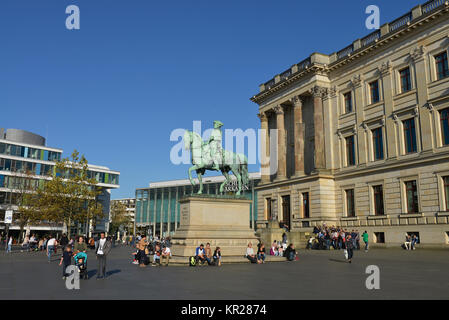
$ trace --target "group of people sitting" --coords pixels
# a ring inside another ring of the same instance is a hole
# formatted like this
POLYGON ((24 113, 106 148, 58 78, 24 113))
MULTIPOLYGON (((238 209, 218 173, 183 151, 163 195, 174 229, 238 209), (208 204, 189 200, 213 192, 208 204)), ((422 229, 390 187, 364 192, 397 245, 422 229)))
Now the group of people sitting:
POLYGON ((194 260, 195 258, 195 265, 203 265, 207 263, 210 266, 221 266, 221 251, 220 247, 216 247, 213 253, 211 247, 210 243, 206 243, 206 244, 205 248, 203 244, 200 244, 200 246, 196 248, 195 255, 194 260))
POLYGON ((405 249, 408 250, 415 250, 416 248, 416 244, 419 243, 419 239, 417 235, 415 234, 409 235, 411 234, 406 234, 406 236, 404 244, 401 246, 405 249))
POLYGON ((150 264, 150 260, 149 256, 153 256, 152 266, 168 266, 171 255, 171 249, 170 236, 160 241, 158 237, 148 240, 146 235, 137 235, 136 239, 137 241, 136 250, 133 254, 133 264, 137 264, 141 267, 144 267, 150 264))
MULTIPOLYGON (((295 249, 293 244, 291 243, 287 246, 285 242, 281 244, 277 241, 274 241, 270 250, 270 255, 277 256, 285 257, 288 261, 292 261, 297 260, 297 253, 295 249)), ((251 241, 248 245, 246 252, 246 258, 252 263, 259 263, 257 264, 265 263, 266 255, 265 245, 261 241, 257 246, 257 253, 255 253, 251 241)))

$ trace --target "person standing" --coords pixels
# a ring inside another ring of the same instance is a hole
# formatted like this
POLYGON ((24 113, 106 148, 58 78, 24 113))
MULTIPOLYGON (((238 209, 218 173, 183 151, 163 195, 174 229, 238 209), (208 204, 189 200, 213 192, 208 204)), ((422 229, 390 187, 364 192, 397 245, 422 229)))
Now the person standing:
POLYGON ((369 251, 368 250, 368 246, 369 236, 366 230, 365 230, 363 234, 362 235, 363 240, 365 244, 365 252, 369 251))
POLYGON ((106 239, 105 234, 104 232, 101 232, 100 237, 101 238, 97 241, 95 251, 96 257, 98 261, 98 270, 97 279, 103 279, 105 278, 106 270, 106 258, 109 253, 111 249, 112 245, 110 240, 106 239))
POLYGON ((84 238, 81 236, 79 236, 78 240, 79 241, 74 244, 74 251, 76 254, 80 252, 82 252, 86 253, 87 251, 87 246, 85 242, 84 243, 84 238))
POLYGON ((65 280, 67 276, 66 270, 69 265, 71 265, 73 252, 72 253, 71 246, 67 245, 64 250, 62 254, 61 259, 59 265, 61 266, 62 264, 63 268, 62 270, 63 276, 63 280, 65 280))
POLYGON ((55 251, 56 240, 54 236, 50 236, 50 238, 47 242, 47 253, 48 261, 50 264, 51 260, 51 257, 52 255, 55 251))
POLYGON ((62 247, 64 248, 68 245, 69 241, 67 235, 64 233, 61 238, 59 242, 62 247))
POLYGON ((221 251, 220 247, 216 247, 216 248, 213 254, 214 264, 217 266, 221 266, 221 251))

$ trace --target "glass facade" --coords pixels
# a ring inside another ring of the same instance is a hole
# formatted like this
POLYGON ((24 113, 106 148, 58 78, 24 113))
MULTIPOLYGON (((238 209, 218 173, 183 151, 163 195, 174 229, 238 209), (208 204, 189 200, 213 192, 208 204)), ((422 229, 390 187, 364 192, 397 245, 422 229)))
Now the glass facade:
MULTIPOLYGON (((135 219, 136 227, 147 229, 149 233, 155 232, 155 234, 166 236, 173 234, 179 225, 180 221, 180 205, 178 200, 184 196, 198 191, 190 185, 179 185, 177 186, 157 187, 153 188, 141 189, 136 189, 136 200, 135 219)), ((254 214, 257 203, 257 197, 251 190, 253 184, 257 185, 258 180, 250 180, 251 187, 243 193, 248 199, 253 200, 253 204, 250 208, 250 224, 257 219, 257 214, 254 214)), ((204 181, 204 194, 218 194, 219 188, 221 182, 208 183, 204 181)))
POLYGON ((52 161, 60 161, 62 152, 58 152, 40 149, 11 144, 7 143, 0 143, 0 154, 4 154, 7 155, 33 159, 37 160, 52 161))

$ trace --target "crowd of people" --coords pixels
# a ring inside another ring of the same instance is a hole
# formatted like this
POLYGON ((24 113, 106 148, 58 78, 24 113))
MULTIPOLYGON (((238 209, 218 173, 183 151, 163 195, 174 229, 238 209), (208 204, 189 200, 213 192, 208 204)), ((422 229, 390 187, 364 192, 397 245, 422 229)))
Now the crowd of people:
POLYGON ((136 251, 132 252, 133 258, 133 264, 137 264, 141 267, 145 267, 151 263, 152 266, 168 266, 171 255, 171 241, 170 237, 159 239, 159 236, 151 237, 150 236, 148 240, 146 234, 142 235, 138 234, 135 238, 133 236, 125 238, 126 244, 133 246, 135 242, 136 251), (150 261, 150 257, 152 257, 152 261, 150 261))
POLYGON ((351 242, 351 246, 355 250, 360 250, 361 246, 360 241, 363 240, 364 244, 364 250, 368 251, 369 247, 368 240, 368 234, 366 230, 361 236, 359 231, 354 229, 350 231, 337 226, 325 226, 315 226, 313 231, 313 235, 309 239, 306 248, 308 249, 325 250, 329 250, 332 248, 335 250, 345 250, 349 242, 351 242))

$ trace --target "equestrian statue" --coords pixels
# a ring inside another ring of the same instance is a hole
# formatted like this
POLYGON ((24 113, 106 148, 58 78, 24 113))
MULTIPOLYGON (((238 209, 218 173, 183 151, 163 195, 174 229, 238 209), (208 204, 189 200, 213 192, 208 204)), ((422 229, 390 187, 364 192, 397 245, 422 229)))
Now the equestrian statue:
POLYGON ((184 136, 185 149, 191 150, 191 161, 193 166, 189 168, 188 172, 190 182, 194 187, 195 183, 192 177, 192 171, 195 170, 197 174, 200 186, 198 194, 202 194, 203 189, 202 176, 207 170, 216 171, 220 171, 225 176, 225 180, 220 186, 219 193, 223 193, 225 185, 230 182, 230 177, 229 172, 232 172, 236 178, 238 183, 238 190, 235 195, 240 195, 242 190, 242 185, 247 185, 249 181, 248 170, 248 160, 244 154, 238 154, 222 149, 222 133, 221 128, 224 124, 216 120, 214 123, 214 128, 208 141, 203 141, 200 135, 194 132, 186 130, 184 136))

